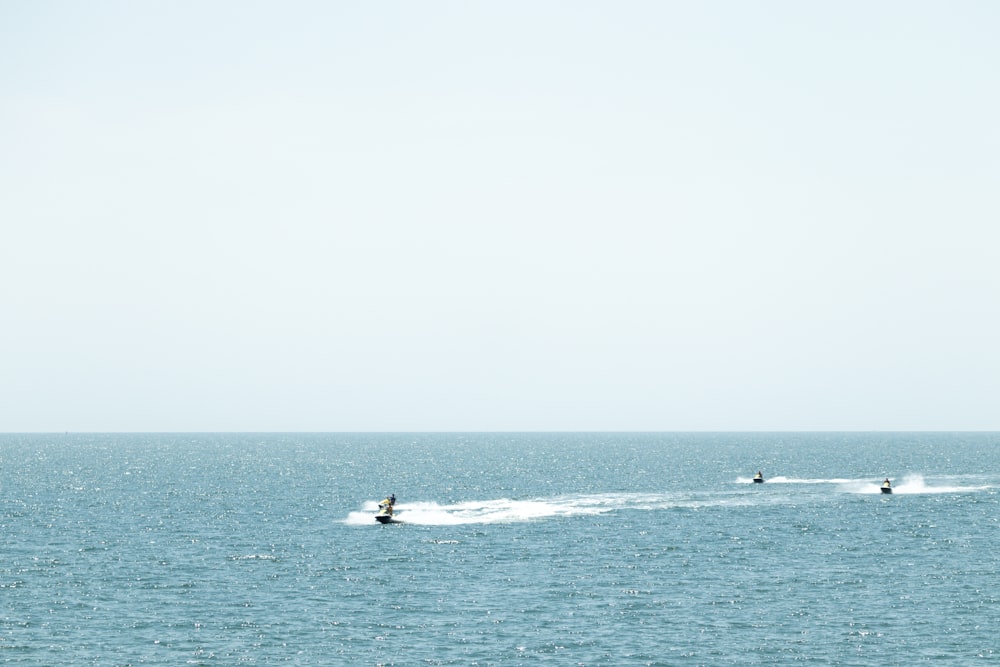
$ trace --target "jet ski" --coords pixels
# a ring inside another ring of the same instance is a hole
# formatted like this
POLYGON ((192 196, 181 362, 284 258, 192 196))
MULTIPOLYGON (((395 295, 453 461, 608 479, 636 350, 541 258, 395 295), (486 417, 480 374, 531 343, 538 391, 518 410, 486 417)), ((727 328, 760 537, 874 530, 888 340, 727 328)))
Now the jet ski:
POLYGON ((764 479, 761 472, 759 470, 754 477, 753 479, 753 483, 759 484, 764 482, 764 479))
POLYGON ((882 484, 880 488, 882 494, 892 494, 892 490, 890 481, 887 478, 882 484))
POLYGON ((379 510, 375 516, 376 521, 382 524, 395 523, 400 523, 397 519, 394 518, 394 512, 395 496, 393 495, 379 503, 379 510))
POLYGON ((399 523, 393 516, 393 510, 392 506, 385 506, 380 508, 379 512, 375 516, 376 521, 383 524, 394 523, 399 523))

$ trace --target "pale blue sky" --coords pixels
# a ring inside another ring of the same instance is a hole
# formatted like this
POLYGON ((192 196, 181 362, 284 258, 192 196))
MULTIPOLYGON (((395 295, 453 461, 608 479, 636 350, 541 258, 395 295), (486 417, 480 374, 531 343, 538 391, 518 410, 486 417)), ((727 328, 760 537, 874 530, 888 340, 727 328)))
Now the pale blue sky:
POLYGON ((0 431, 1000 429, 1000 4, 993 2, 175 2, 6 2, 0 8, 0 431))

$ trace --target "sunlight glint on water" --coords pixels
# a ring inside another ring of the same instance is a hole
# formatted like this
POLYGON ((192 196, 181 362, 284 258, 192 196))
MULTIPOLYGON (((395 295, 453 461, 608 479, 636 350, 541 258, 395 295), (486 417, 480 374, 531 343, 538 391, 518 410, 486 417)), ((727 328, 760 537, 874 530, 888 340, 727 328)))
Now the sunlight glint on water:
POLYGON ((997 593, 1000 468, 996 434, 781 434, 6 435, 0 437, 3 558, 0 568, 0 656, 6 664, 288 664, 615 665, 972 663, 996 656, 995 628, 1000 626, 1000 597, 997 593), (374 523, 377 499, 396 493, 398 525, 374 523), (893 478, 894 494, 883 497, 878 488, 883 477, 893 478), (750 483, 759 468, 767 482, 750 483))

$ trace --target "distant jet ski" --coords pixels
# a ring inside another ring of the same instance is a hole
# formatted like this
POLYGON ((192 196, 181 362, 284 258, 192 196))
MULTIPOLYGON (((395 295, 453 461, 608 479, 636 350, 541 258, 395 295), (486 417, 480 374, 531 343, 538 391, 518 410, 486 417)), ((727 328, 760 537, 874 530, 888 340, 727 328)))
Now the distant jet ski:
POLYGON ((890 479, 885 479, 880 488, 882 494, 892 494, 892 489, 890 479))
POLYGON ((400 522, 394 518, 394 506, 396 499, 394 494, 379 503, 379 510, 375 516, 375 520, 381 524, 396 523, 400 522))
POLYGON ((753 483, 755 483, 759 484, 764 482, 764 479, 761 472, 759 470, 754 477, 753 479, 753 483))

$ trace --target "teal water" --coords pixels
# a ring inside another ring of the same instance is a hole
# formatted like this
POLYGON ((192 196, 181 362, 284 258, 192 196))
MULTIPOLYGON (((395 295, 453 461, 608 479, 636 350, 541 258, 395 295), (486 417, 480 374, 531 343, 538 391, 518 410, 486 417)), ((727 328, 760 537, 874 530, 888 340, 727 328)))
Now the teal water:
POLYGON ((1000 434, 314 434, 0 435, 0 663, 21 665, 456 665, 981 664, 1000 659, 1000 434), (376 500, 395 492, 401 524, 382 526, 373 521, 376 500), (888 475, 897 492, 883 497, 876 487, 888 475), (749 483, 758 468, 768 480, 763 486, 749 483))

